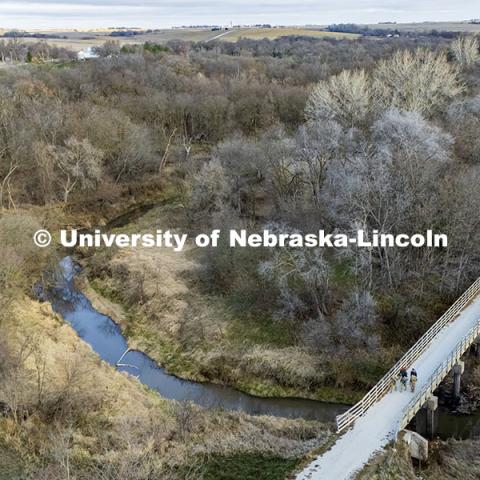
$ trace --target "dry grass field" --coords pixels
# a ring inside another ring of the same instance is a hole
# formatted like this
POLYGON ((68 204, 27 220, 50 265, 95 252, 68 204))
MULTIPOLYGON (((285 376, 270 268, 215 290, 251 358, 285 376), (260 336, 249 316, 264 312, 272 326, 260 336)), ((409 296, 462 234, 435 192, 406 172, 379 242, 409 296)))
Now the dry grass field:
MULTIPOLYGON (((359 35, 328 32, 317 29, 301 27, 283 27, 279 28, 240 28, 227 31, 212 31, 208 29, 171 29, 159 30, 153 33, 128 37, 109 37, 110 30, 83 31, 70 30, 56 31, 39 31, 39 33, 50 33, 68 38, 54 38, 43 40, 35 38, 24 38, 23 41, 32 42, 45 41, 52 45, 68 48, 74 51, 79 51, 92 46, 100 46, 107 40, 117 40, 122 45, 148 42, 157 43, 165 43, 171 40, 178 40, 198 42, 214 40, 218 36, 218 40, 234 42, 241 38, 245 38, 257 40, 266 38, 271 39, 279 38, 284 36, 297 35, 316 37, 347 38, 356 39, 359 35)), ((5 33, 5 29, 0 29, 0 35, 5 33)))
POLYGON ((279 28, 245 28, 233 30, 228 34, 221 37, 221 40, 228 41, 236 41, 242 38, 246 38, 255 40, 259 40, 267 38, 271 40, 286 36, 300 36, 319 37, 342 38, 348 38, 353 39, 360 36, 355 34, 329 32, 318 29, 299 27, 281 27, 279 28))

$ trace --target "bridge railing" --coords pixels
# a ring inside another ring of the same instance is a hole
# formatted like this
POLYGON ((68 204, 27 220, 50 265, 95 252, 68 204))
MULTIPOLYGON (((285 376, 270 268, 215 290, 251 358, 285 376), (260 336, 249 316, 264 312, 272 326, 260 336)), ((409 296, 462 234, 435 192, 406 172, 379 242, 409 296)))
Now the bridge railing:
POLYGON ((446 312, 430 328, 384 376, 357 404, 344 413, 336 417, 337 429, 338 433, 349 427, 360 417, 364 415, 369 408, 380 400, 391 388, 392 378, 397 378, 400 368, 403 367, 407 368, 419 358, 427 349, 438 333, 447 325, 452 322, 455 318, 470 301, 480 293, 480 277, 468 288, 446 312))
POLYGON ((405 428, 428 399, 434 391, 464 354, 480 334, 480 317, 477 324, 468 333, 456 346, 454 350, 450 353, 446 359, 435 371, 431 376, 429 380, 404 409, 396 433, 405 428))

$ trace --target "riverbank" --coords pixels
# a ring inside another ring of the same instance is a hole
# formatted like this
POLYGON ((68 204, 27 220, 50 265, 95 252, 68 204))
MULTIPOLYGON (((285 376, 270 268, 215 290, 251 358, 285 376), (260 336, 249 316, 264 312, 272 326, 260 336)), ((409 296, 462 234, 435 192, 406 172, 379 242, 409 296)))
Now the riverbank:
MULTIPOLYGON (((17 400, 28 413, 26 419, 0 418, 0 436, 3 442, 2 471, 15 472, 20 470, 37 478, 54 468, 66 477, 89 473, 94 476, 98 465, 126 473, 123 478, 135 479, 134 469, 140 459, 142 466, 138 474, 143 475, 145 467, 163 479, 181 479, 191 468, 208 473, 210 478, 232 458, 236 459, 238 469, 245 469, 245 478, 254 478, 248 472, 252 465, 272 465, 272 479, 282 479, 304 454, 326 442, 331 436, 329 429, 320 423, 269 417, 252 417, 243 413, 201 409, 191 404, 168 401, 143 386, 133 377, 117 371, 102 361, 77 335, 73 329, 51 310, 51 306, 25 298, 16 302, 14 316, 8 327, 9 347, 12 353, 24 352, 22 363, 16 366, 15 384, 17 400), (42 446, 46 437, 58 438, 50 447, 42 446), (64 462, 68 454, 68 474, 64 462)), ((2 373, 1 379, 0 400, 10 401, 11 388, 5 388, 5 377, 2 373)))
POLYGON ((241 358, 241 352, 230 352, 228 356, 217 348, 208 355, 185 351, 179 341, 165 336, 165 332, 157 332, 145 317, 141 317, 129 307, 124 307, 112 300, 116 297, 112 292, 107 290, 103 282, 97 280, 90 283, 85 277, 77 285, 96 309, 116 320, 129 340, 132 349, 144 351, 169 373, 183 379, 199 382, 207 382, 227 385, 245 393, 261 397, 303 398, 313 400, 343 404, 351 404, 360 399, 363 393, 345 391, 337 388, 324 386, 313 391, 299 387, 276 384, 272 379, 255 376, 264 365, 270 371, 279 368, 274 376, 279 377, 289 372, 282 371, 282 366, 277 366, 276 361, 286 354, 290 355, 290 368, 301 370, 303 362, 308 362, 308 355, 293 349, 286 351, 269 351, 258 348, 249 353, 246 361, 253 363, 262 363, 253 371, 239 372, 235 370, 227 371, 229 364, 236 363, 238 368, 244 368, 245 357, 241 358), (241 375, 239 379, 232 374, 241 375), (221 361, 226 363, 218 365, 221 361))
MULTIPOLYGON (((248 312, 240 313, 231 308, 227 298, 205 294, 196 282, 201 265, 198 261, 198 251, 190 243, 181 253, 165 248, 142 248, 115 250, 98 250, 80 262, 86 267, 78 285, 97 309, 110 316, 120 325, 132 348, 144 351, 172 374, 190 380, 225 384, 254 395, 272 397, 297 397, 339 403, 353 403, 365 393, 331 384, 331 375, 326 358, 311 355, 307 350, 295 346, 286 335, 281 321, 265 318, 253 318, 248 312)), ((161 206, 153 209, 137 220, 118 229, 123 232, 139 232, 154 228, 172 228, 183 214, 176 206, 161 206)))
MULTIPOLYGON (((192 478, 218 478, 230 461, 235 462, 237 478, 258 480, 258 471, 268 471, 268 479, 281 480, 308 451, 324 444, 332 435, 331 426, 317 421, 292 420, 267 416, 251 416, 244 413, 201 408, 188 402, 179 402, 167 400, 141 384, 135 377, 121 372, 101 360, 64 319, 53 312, 49 303, 42 303, 24 294, 30 290, 17 288, 2 298, 4 309, 0 318, 0 404, 7 407, 0 414, 0 476, 5 475, 8 480, 16 478, 75 478, 82 480, 101 477, 107 479, 125 478, 136 480, 153 477, 168 480, 184 480, 186 475, 192 478)), ((38 228, 35 218, 53 232, 60 226, 71 222, 74 215, 59 208, 36 208, 9 212, 2 217, 4 259, 15 254, 32 252, 31 234, 38 228), (13 235, 7 235, 12 225, 20 225, 13 235)), ((34 285, 41 277, 47 286, 63 252, 51 252, 49 257, 30 258, 29 268, 22 271, 29 285, 34 285)))
POLYGON ((402 444, 396 444, 395 448, 389 447, 382 453, 376 456, 357 476, 357 480, 415 480, 419 479, 426 480, 477 480, 480 476, 480 460, 478 453, 480 446, 480 440, 455 440, 451 439, 447 441, 429 441, 429 458, 427 462, 414 466, 408 452, 408 448, 402 444))
POLYGON ((62 284, 52 292, 51 302, 54 310, 71 325, 82 339, 89 344, 102 359, 112 365, 135 376, 142 383, 160 394, 163 398, 185 402, 192 402, 202 407, 232 411, 239 411, 251 415, 266 415, 287 418, 298 418, 333 423, 336 416, 345 411, 346 406, 330 403, 321 403, 310 400, 289 398, 264 398, 248 395, 232 388, 211 383, 190 381, 169 374, 144 352, 130 348, 118 325, 109 317, 96 310, 88 299, 75 287, 76 269, 71 257, 66 257, 60 263, 60 270, 63 276, 62 284))

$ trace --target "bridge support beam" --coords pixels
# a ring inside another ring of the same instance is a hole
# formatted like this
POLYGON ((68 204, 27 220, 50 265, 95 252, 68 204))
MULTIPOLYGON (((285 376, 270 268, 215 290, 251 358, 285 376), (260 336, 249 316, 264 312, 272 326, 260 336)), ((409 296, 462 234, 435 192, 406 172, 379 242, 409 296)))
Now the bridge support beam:
POLYGON ((426 402, 416 415, 416 430, 418 434, 424 437, 429 439, 433 439, 436 433, 437 426, 438 420, 438 398, 432 395, 426 402))
POLYGON ((465 368, 464 363, 463 361, 458 361, 456 365, 455 364, 453 368, 454 382, 454 391, 453 393, 455 402, 460 400, 461 386, 461 377, 464 372, 465 368))
POLYGON ((400 432, 398 439, 408 446, 410 456, 420 461, 428 461, 428 440, 427 440, 417 433, 412 431, 404 430, 400 432))

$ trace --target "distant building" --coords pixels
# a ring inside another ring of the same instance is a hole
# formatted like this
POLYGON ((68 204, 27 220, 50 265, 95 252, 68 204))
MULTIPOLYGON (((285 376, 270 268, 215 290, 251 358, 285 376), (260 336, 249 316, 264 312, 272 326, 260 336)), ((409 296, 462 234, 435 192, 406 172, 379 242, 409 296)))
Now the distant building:
POLYGON ((78 52, 77 55, 78 60, 82 60, 94 58, 98 58, 99 56, 95 51, 94 47, 88 47, 78 52))

